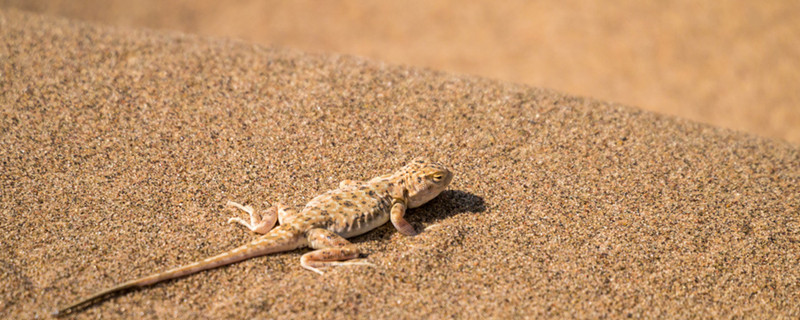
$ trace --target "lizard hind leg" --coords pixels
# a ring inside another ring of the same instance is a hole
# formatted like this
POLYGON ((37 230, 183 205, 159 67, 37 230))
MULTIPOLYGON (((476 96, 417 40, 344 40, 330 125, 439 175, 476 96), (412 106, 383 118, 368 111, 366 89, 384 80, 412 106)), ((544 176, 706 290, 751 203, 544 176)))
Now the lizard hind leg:
POLYGON ((300 215, 296 208, 291 207, 284 205, 280 203, 276 203, 274 207, 278 208, 277 209, 277 216, 278 222, 281 226, 287 224, 297 216, 300 215))
POLYGON ((318 268, 351 265, 361 265, 374 266, 373 264, 359 260, 351 260, 358 257, 360 252, 356 246, 337 234, 329 230, 320 228, 308 230, 307 236, 309 247, 316 250, 304 254, 301 258, 301 266, 316 273, 323 274, 318 268))
POLYGON ((276 207, 272 206, 259 216, 251 206, 244 206, 236 202, 228 201, 226 205, 235 207, 248 213, 250 217, 250 221, 248 222, 238 217, 229 218, 228 223, 236 222, 259 234, 265 234, 271 230, 275 226, 278 216, 276 207))

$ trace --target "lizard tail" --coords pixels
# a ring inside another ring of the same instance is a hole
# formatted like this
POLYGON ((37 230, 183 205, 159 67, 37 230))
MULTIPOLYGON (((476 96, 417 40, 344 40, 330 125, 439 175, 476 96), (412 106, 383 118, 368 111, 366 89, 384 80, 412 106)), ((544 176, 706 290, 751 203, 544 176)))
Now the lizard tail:
POLYGON ((267 254, 292 250, 299 247, 299 241, 288 232, 279 227, 257 240, 227 252, 196 262, 126 282, 96 293, 79 301, 54 311, 52 316, 60 316, 87 307, 105 297, 128 289, 148 286, 159 282, 189 275, 206 270, 267 254))

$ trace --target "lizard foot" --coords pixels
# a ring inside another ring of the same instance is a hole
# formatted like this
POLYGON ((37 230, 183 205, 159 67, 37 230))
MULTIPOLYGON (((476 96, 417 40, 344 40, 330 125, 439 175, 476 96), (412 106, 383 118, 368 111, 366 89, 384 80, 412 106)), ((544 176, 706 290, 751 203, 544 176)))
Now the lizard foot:
POLYGON ((228 201, 226 205, 235 207, 248 213, 250 217, 250 221, 248 222, 238 217, 235 217, 228 219, 228 223, 238 223, 246 227, 252 231, 261 234, 265 234, 271 230, 275 226, 277 219, 277 208, 273 206, 268 209, 265 213, 259 216, 251 206, 244 206, 236 202, 228 201))
POLYGON ((301 258, 301 266, 322 275, 324 273, 318 268, 324 268, 337 266, 358 265, 362 265, 375 266, 361 259, 356 259, 359 255, 359 249, 339 235, 329 230, 320 228, 315 228, 307 231, 307 239, 310 247, 317 250, 304 254, 301 258))
POLYGON ((328 265, 330 266, 365 266, 376 267, 376 265, 366 261, 365 259, 355 259, 351 260, 345 261, 339 261, 332 262, 328 265))
MULTIPOLYGON (((362 266, 377 267, 376 265, 369 262, 365 261, 365 259, 356 259, 348 261, 334 261, 326 262, 323 268, 333 267, 346 266, 362 266)), ((307 266, 309 265, 303 267, 315 272, 321 275, 325 273, 321 270, 313 266, 307 266)))

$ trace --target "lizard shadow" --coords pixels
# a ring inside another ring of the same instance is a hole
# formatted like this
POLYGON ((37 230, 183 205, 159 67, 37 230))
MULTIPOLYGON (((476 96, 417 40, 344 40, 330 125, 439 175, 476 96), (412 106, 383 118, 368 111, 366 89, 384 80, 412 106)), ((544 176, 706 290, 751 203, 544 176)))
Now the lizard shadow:
POLYGON ((423 223, 427 224, 435 221, 444 219, 454 215, 467 212, 472 213, 484 212, 486 210, 483 198, 468 192, 457 190, 447 190, 442 192, 439 196, 432 200, 428 203, 418 208, 410 209, 410 219, 418 223, 423 223))
MULTIPOLYGON (((424 225, 429 225, 452 216, 462 213, 477 213, 484 212, 486 209, 483 198, 471 193, 459 190, 445 190, 437 197, 418 208, 410 209, 405 218, 415 227, 418 232, 422 231, 424 225)), ((389 238, 393 233, 397 232, 390 222, 369 233, 351 239, 352 243, 370 242, 389 238)))

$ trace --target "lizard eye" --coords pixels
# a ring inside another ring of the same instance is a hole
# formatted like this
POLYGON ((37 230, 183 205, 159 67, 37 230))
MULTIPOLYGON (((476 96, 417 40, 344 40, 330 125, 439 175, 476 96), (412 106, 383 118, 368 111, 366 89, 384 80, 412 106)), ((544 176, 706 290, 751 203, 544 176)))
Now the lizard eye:
POLYGON ((432 176, 434 182, 438 182, 442 180, 443 176, 442 174, 435 174, 434 176, 433 174, 433 178, 432 176))

